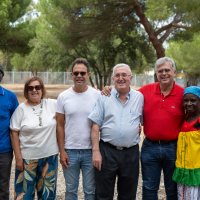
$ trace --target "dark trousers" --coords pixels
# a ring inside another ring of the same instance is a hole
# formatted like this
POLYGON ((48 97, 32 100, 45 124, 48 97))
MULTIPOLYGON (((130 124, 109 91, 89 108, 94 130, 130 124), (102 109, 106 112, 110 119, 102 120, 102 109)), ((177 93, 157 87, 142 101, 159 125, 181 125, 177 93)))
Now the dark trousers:
POLYGON ((172 180, 172 176, 175 168, 176 153, 176 149, 177 145, 176 142, 159 143, 149 141, 151 140, 145 139, 142 146, 141 155, 142 172, 143 184, 143 200, 158 200, 158 191, 160 183, 161 172, 163 169, 164 181, 165 188, 166 194, 166 199, 169 200, 177 200, 177 187, 176 183, 172 180))
POLYGON ((9 153, 0 153, 0 200, 9 200, 9 186, 10 178, 11 166, 12 162, 13 154, 12 152, 7 152, 9 153))
POLYGON ((136 195, 138 182, 139 170, 139 146, 137 145, 127 149, 119 150, 114 148, 103 142, 100 142, 100 149, 102 157, 102 164, 101 171, 95 170, 96 192, 96 200, 113 200, 115 183, 115 181, 117 176, 117 182, 118 200, 132 200, 136 199, 136 195))

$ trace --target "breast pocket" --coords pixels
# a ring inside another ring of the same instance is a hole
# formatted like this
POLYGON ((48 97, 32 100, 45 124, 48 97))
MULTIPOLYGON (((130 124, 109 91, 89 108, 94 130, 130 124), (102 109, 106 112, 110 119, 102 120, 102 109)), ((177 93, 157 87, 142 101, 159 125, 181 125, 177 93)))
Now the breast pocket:
POLYGON ((133 111, 130 111, 130 118, 129 122, 131 125, 134 124, 139 124, 140 122, 140 118, 141 114, 133 111))

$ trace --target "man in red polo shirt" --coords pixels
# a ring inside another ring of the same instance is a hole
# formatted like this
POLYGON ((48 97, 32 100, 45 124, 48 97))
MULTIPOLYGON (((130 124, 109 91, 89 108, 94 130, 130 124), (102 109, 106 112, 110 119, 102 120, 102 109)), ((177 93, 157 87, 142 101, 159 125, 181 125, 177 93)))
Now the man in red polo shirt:
POLYGON ((174 61, 170 58, 164 57, 157 60, 155 64, 155 72, 157 76, 158 82, 150 84, 144 86, 139 90, 144 96, 144 122, 143 120, 145 138, 142 146, 141 155, 142 172, 143 184, 143 200, 158 200, 158 188, 159 190, 161 171, 163 170, 164 177, 164 181, 167 200, 177 200, 177 190, 176 183, 172 181, 172 175, 175 167, 176 153, 176 144, 182 121, 183 121, 183 114, 184 114, 182 105, 183 89, 174 82, 175 72, 176 70, 174 61))

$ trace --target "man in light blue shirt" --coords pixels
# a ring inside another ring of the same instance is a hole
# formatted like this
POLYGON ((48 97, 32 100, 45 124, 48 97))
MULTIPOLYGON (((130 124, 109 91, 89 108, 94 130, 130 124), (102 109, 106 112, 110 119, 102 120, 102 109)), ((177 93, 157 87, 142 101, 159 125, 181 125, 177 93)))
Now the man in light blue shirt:
POLYGON ((111 90, 111 97, 101 96, 98 100, 93 112, 88 116, 93 122, 91 135, 93 156, 93 164, 95 168, 96 190, 96 200, 112 200, 114 195, 115 178, 118 177, 118 200, 131 200, 136 198, 136 194, 139 174, 139 146, 138 144, 140 139, 139 130, 143 109, 143 96, 141 93, 130 88, 132 76, 131 68, 126 64, 117 64, 113 69, 112 79, 114 83, 115 87, 111 90))

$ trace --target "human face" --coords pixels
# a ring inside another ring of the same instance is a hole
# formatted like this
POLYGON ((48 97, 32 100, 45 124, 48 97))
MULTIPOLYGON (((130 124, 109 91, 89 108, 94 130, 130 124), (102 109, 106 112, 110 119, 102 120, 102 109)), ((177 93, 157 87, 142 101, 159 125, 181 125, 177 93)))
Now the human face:
POLYGON ((200 112, 200 100, 196 95, 190 94, 185 94, 183 100, 183 105, 187 114, 194 115, 194 116, 200 112))
POLYGON ((112 77, 116 90, 119 92, 128 92, 130 88, 132 76, 130 71, 129 68, 125 67, 120 67, 116 69, 114 73, 113 78, 112 77))
POLYGON ((87 72, 87 67, 83 64, 76 64, 73 68, 72 76, 74 83, 75 88, 78 87, 83 87, 87 86, 87 82, 89 75, 88 70, 87 72))
POLYGON ((28 86, 28 99, 29 103, 34 104, 32 105, 36 105, 40 103, 41 101, 42 95, 42 91, 40 86, 41 86, 39 81, 35 80, 36 81, 32 81, 28 86))
POLYGON ((171 65, 171 63, 167 62, 163 64, 158 67, 156 71, 157 78, 161 85, 169 85, 173 84, 175 75, 175 72, 171 65))

